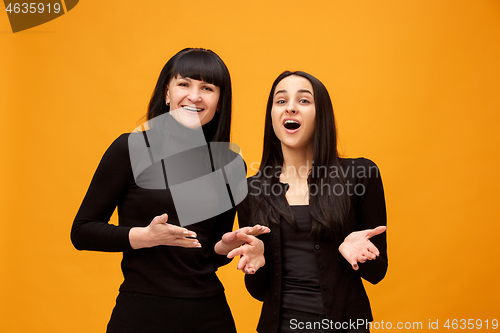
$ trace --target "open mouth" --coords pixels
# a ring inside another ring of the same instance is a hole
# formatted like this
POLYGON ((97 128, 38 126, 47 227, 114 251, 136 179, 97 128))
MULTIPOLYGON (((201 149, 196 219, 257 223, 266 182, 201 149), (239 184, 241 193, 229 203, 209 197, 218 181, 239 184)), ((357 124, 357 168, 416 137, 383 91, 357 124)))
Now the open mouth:
POLYGON ((284 121, 283 126, 288 130, 293 131, 299 129, 301 125, 298 121, 290 119, 288 119, 284 121))
POLYGON ((182 106, 184 109, 190 112, 201 112, 205 110, 204 108, 198 108, 191 106, 182 106))

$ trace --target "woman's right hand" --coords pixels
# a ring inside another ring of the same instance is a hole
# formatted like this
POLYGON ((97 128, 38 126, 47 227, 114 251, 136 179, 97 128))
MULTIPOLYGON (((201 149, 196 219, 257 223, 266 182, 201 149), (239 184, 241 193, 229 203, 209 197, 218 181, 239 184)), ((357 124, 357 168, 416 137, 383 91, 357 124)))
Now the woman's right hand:
POLYGON ((221 255, 227 255, 229 252, 246 242, 238 238, 238 234, 245 234, 251 236, 257 236, 265 233, 269 233, 270 231, 269 227, 260 225, 256 225, 252 227, 244 227, 234 231, 225 233, 220 241, 215 244, 214 248, 215 252, 221 255))
POLYGON ((177 246, 188 248, 198 248, 202 246, 196 238, 197 237, 196 233, 185 228, 166 223, 169 215, 165 214, 155 217, 147 227, 135 227, 130 230, 129 235, 130 244, 133 249, 148 248, 160 245, 177 246))
POLYGON ((265 265, 265 261, 264 252, 265 250, 264 243, 259 239, 254 236, 241 232, 237 234, 238 239, 244 243, 243 245, 230 251, 227 255, 228 258, 233 258, 238 255, 240 255, 240 259, 238 263, 237 269, 242 271, 248 274, 253 274, 260 268, 265 265))

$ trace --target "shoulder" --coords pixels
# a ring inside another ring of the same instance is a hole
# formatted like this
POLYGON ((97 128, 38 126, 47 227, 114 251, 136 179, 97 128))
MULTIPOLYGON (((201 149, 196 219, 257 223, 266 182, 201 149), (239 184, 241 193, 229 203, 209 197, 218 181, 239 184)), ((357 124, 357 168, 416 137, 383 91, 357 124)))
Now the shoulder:
POLYGON ((105 152, 102 160, 111 163, 118 163, 129 159, 129 144, 128 140, 130 133, 122 134, 114 140, 105 152))
POLYGON ((272 176, 263 174, 261 175, 255 175, 247 178, 247 182, 249 193, 255 195, 253 196, 267 195, 271 194, 271 190, 274 195, 278 195, 278 193, 287 185, 279 182, 275 183, 271 181, 272 176))
POLYGON ((129 135, 130 137, 131 133, 130 133, 123 133, 114 140, 109 147, 108 150, 124 150, 124 149, 128 150, 129 135))
POLYGON ((370 174, 375 173, 378 177, 379 169, 376 163, 369 159, 362 157, 358 158, 341 158, 340 163, 342 170, 346 175, 350 173, 357 174, 370 174))
POLYGON ((378 167, 375 162, 369 159, 362 157, 358 157, 360 158, 340 158, 340 163, 342 167, 348 166, 363 167, 378 167))
POLYGON ((368 183, 377 182, 381 180, 380 171, 376 163, 369 159, 365 158, 340 158, 341 172, 343 177, 347 182, 362 183, 368 183))

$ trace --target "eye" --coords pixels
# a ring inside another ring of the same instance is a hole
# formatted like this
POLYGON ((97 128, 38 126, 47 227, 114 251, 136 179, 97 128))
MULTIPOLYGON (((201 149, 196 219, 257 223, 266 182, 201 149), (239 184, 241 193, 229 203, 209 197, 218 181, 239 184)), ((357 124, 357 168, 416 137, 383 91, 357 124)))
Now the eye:
POLYGON ((277 99, 276 104, 285 104, 286 103, 285 100, 281 99, 279 100, 278 101, 277 99))
POLYGON ((311 102, 307 99, 302 99, 298 101, 301 102, 299 103, 306 104, 311 102))
POLYGON ((188 85, 188 83, 186 82, 180 82, 179 81, 178 86, 187 87, 188 85))
POLYGON ((214 90, 214 89, 208 86, 206 86, 202 88, 202 90, 209 91, 213 92, 214 90))

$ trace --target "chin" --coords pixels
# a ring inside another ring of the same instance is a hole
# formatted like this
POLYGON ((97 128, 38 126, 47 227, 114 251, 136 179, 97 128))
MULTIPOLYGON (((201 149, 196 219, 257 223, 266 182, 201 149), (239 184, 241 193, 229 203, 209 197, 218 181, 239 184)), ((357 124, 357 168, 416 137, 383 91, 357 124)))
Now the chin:
POLYGON ((185 119, 180 119, 178 122, 183 126, 190 129, 196 130, 201 128, 201 125, 198 119, 189 119, 183 118, 185 119))
POLYGON ((295 141, 291 142, 286 140, 283 141, 281 141, 282 145, 283 145, 289 148, 300 148, 305 146, 295 141))

